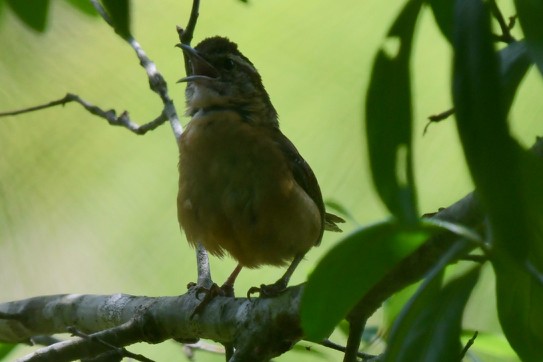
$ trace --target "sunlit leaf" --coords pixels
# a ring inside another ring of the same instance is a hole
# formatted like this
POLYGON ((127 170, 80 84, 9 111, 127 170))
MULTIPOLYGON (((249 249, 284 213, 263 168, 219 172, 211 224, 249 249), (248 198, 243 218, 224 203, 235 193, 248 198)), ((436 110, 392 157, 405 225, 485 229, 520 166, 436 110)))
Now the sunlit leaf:
POLYGON ((20 20, 21 20, 29 27, 39 32, 43 32, 46 27, 49 8, 49 0, 34 0, 30 1, 12 0, 6 0, 10 7, 20 20))
POLYGON ((411 253, 429 237, 431 231, 419 229, 409 229, 391 222, 386 222, 357 230, 342 241, 325 255, 309 278, 303 294, 301 311, 302 325, 307 338, 317 341, 329 335, 335 327, 364 294, 396 264, 411 253))
POLYGON ((515 4, 517 9, 517 14, 524 33, 528 48, 533 59, 542 74, 543 74, 543 28, 541 25, 541 21, 543 13, 543 0, 515 0, 515 4))
POLYGON ((413 176, 412 161, 412 141, 411 137, 412 123, 410 66, 410 59, 414 29, 422 3, 420 0, 411 0, 406 5, 392 26, 382 47, 377 54, 373 67, 371 78, 366 100, 366 137, 373 180, 374 185, 380 197, 391 212, 402 221, 415 222, 418 217, 416 202, 416 194, 413 176))

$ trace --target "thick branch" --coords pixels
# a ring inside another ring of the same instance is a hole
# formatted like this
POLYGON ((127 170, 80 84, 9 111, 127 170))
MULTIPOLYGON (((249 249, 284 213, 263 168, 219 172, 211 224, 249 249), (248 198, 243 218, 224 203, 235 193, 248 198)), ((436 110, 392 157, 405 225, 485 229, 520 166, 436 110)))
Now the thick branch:
POLYGON ((179 340, 193 341, 199 338, 211 339, 223 343, 232 343, 237 348, 235 357, 239 360, 265 361, 290 349, 302 336, 299 320, 299 303, 303 286, 292 287, 278 298, 249 300, 242 298, 230 298, 218 297, 212 300, 203 311, 192 319, 189 317, 199 301, 196 297, 194 288, 183 296, 152 298, 117 294, 111 296, 89 295, 63 295, 47 296, 0 304, 0 311, 4 318, 0 322, 0 341, 13 343, 27 341, 34 335, 62 333, 72 328, 90 334, 92 338, 79 338, 55 344, 37 352, 23 361, 70 361, 76 359, 95 356, 107 350, 106 342, 119 348, 140 341, 156 343, 172 338, 179 340))

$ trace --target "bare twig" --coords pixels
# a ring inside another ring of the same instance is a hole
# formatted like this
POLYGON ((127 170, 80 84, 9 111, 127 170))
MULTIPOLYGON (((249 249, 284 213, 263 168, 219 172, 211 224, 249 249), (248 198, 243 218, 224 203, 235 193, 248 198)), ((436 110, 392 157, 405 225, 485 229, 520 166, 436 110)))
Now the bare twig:
MULTIPOLYGON (((134 49, 142 67, 145 69, 148 77, 151 90, 152 90, 160 96, 164 106, 162 114, 166 116, 170 123, 175 138, 178 139, 183 131, 173 102, 169 96, 166 82, 154 63, 148 57, 137 41, 130 35, 123 39, 134 49)), ((92 4, 105 21, 112 27, 114 27, 106 12, 98 0, 91 0, 92 4)))
POLYGON ((426 134, 428 127, 433 123, 437 123, 446 119, 455 113, 454 108, 445 111, 438 114, 432 115, 428 117, 429 121, 426 125, 423 131, 423 135, 426 134))
POLYGON ((131 358, 138 361, 147 362, 153 362, 153 361, 141 355, 130 352, 124 348, 117 347, 114 345, 102 339, 96 335, 90 335, 82 332, 73 327, 69 327, 68 330, 72 335, 95 342, 99 343, 110 349, 116 356, 122 357, 126 357, 131 358))
MULTIPOLYGON (((323 340, 319 344, 325 347, 338 351, 342 352, 346 352, 346 347, 342 346, 331 341, 327 339, 323 340)), ((375 358, 377 356, 369 354, 363 352, 357 351, 357 356, 363 360, 364 361, 375 358)))
POLYGON ((467 353, 469 349, 474 343, 478 335, 478 331, 475 331, 474 334, 468 341, 462 350, 460 354, 460 356, 459 361, 460 361, 464 358, 467 353))
POLYGON ((68 93, 63 98, 40 105, 8 112, 4 112, 0 113, 0 117, 17 115, 36 111, 61 105, 64 105, 71 102, 75 102, 81 105, 90 113, 108 121, 109 124, 115 126, 121 126, 131 131, 136 134, 141 135, 162 125, 168 118, 163 111, 156 119, 143 125, 139 125, 131 120, 127 111, 123 112, 119 117, 114 110, 104 110, 86 101, 74 94, 68 93))
MULTIPOLYGON (((193 38, 193 35, 199 14, 199 10, 200 0, 193 0, 193 3, 191 13, 189 20, 185 29, 179 26, 176 26, 177 34, 178 32, 179 39, 182 44, 190 45, 193 38)), ((189 59, 183 53, 184 57, 184 61, 185 69, 187 75, 191 75, 192 71, 189 63, 189 59)))
POLYGON ((178 32, 179 36, 180 42, 184 44, 190 45, 193 38, 193 35, 196 25, 199 14, 199 10, 200 2, 199 0, 194 0, 192 8, 190 17, 185 30, 184 30, 179 27, 177 27, 178 32))
POLYGON ((510 17, 509 25, 506 22, 495 0, 491 0, 487 3, 489 3, 490 9, 492 14, 497 21, 500 27, 502 33, 499 35, 495 35, 496 40, 509 44, 517 40, 511 35, 510 29, 511 30, 515 23, 510 17))
MULTIPOLYGON (((173 132, 176 139, 180 137, 182 130, 173 101, 168 97, 167 85, 164 79, 157 69, 155 64, 149 59, 139 44, 132 36, 124 38, 134 50, 142 66, 146 71, 149 80, 150 88, 160 96, 164 106, 159 116, 152 121, 141 126, 131 120, 127 111, 122 112, 118 117, 114 110, 104 110, 99 107, 93 105, 75 94, 69 93, 63 98, 40 105, 13 111, 4 112, 0 113, 0 117, 11 116, 37 111, 56 106, 72 102, 78 103, 92 114, 107 120, 110 125, 121 126, 131 131, 136 134, 141 135, 162 125, 165 121, 169 120, 173 132)), ((107 13, 102 6, 97 0, 91 0, 97 11, 108 24, 112 25, 111 21, 107 13)))

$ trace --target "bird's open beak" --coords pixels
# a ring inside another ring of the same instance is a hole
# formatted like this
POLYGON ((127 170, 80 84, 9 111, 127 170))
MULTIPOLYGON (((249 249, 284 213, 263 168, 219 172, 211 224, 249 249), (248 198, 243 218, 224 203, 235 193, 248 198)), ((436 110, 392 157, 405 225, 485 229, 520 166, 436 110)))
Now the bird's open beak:
POLYGON ((213 80, 218 78, 219 74, 218 70, 214 67, 201 56, 198 53, 195 49, 185 44, 180 43, 175 46, 181 48, 183 52, 185 57, 189 60, 191 66, 192 74, 186 76, 177 81, 177 83, 186 82, 196 81, 201 80, 213 80))

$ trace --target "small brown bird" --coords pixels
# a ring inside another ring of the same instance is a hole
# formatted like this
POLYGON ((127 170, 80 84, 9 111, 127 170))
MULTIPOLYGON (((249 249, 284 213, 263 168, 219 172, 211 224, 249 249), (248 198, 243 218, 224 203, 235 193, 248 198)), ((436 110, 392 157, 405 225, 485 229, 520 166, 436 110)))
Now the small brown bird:
POLYGON ((324 230, 341 231, 335 223, 344 221, 337 216, 326 213, 320 189, 315 175, 292 143, 279 129, 278 116, 263 85, 259 74, 251 62, 238 49, 236 44, 223 37, 212 37, 204 40, 195 47, 179 44, 189 62, 192 73, 178 82, 188 82, 186 90, 187 113, 191 119, 179 141, 180 162, 179 167, 178 220, 191 245, 201 243, 211 254, 221 257, 227 252, 239 263, 223 287, 230 288, 242 267, 256 268, 262 265, 282 266, 291 263, 285 275, 272 285, 263 285, 259 288, 251 288, 250 293, 258 290, 262 296, 276 295, 285 289, 294 270, 308 250, 320 243, 324 230))

